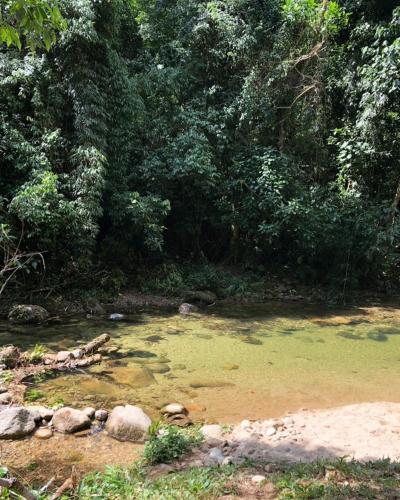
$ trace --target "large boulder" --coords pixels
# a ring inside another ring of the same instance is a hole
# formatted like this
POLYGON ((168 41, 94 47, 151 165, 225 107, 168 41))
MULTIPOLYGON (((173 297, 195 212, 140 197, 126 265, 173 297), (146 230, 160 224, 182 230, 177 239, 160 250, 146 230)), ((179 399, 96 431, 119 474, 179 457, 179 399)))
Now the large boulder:
POLYGON ((151 420, 149 416, 145 414, 141 408, 130 405, 126 405, 124 406, 118 406, 114 408, 108 418, 107 423, 105 428, 109 435, 121 441, 130 441, 134 442, 143 440, 147 434, 149 428, 151 424, 151 420))
POLYGON ((47 320, 49 316, 48 311, 42 307, 37 305, 16 305, 11 309, 9 313, 8 318, 11 322, 19 324, 38 324, 43 322, 47 320))
POLYGON ((23 437, 32 433, 36 426, 34 417, 30 411, 22 407, 11 407, 5 409, 0 412, 0 439, 10 439, 23 437))
POLYGON ((69 434, 72 433, 89 428, 91 425, 91 421, 87 414, 82 411, 68 407, 64 407, 56 411, 52 420, 52 423, 56 431, 69 434))

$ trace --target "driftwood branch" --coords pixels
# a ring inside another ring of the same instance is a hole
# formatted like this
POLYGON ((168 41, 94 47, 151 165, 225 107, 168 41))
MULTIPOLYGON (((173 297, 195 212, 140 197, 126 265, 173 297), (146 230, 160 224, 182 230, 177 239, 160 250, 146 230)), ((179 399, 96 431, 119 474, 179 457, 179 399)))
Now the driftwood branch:
POLYGON ((4 368, 12 370, 13 378, 7 388, 11 395, 14 401, 22 400, 26 388, 22 383, 30 377, 48 372, 64 372, 87 367, 102 362, 102 354, 95 352, 103 345, 110 340, 110 334, 102 334, 85 345, 72 351, 62 351, 57 354, 46 354, 42 356, 42 359, 36 362, 32 362, 28 353, 22 353, 19 349, 14 346, 8 346, 0 351, 0 363, 4 368))
POLYGON ((14 491, 27 500, 37 500, 37 496, 35 495, 26 487, 18 480, 15 478, 0 478, 0 487, 10 489, 8 490, 14 491))

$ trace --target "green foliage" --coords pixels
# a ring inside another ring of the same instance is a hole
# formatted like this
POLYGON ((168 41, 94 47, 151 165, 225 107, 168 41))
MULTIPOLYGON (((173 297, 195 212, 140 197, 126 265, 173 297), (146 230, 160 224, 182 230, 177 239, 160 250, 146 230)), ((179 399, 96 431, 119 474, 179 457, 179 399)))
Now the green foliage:
POLYGON ((201 442, 200 432, 193 431, 189 431, 185 429, 181 429, 175 426, 163 426, 158 423, 153 423, 149 431, 149 439, 146 443, 143 454, 144 462, 150 465, 154 465, 160 463, 167 463, 172 462, 191 450, 195 445, 201 442))
POLYGON ((30 50, 34 51, 38 48, 45 48, 48 52, 56 40, 56 32, 66 29, 66 23, 62 16, 58 6, 56 2, 52 0, 4 0, 0 9, 0 42, 4 43, 9 47, 13 45, 21 49, 22 45, 21 38, 25 40, 30 50))
POLYGON ((44 398, 46 396, 45 395, 42 391, 35 389, 28 389, 25 394, 24 399, 26 402, 31 403, 44 398))
POLYGON ((40 344, 35 344, 34 348, 32 351, 28 352, 28 358, 31 363, 39 362, 41 361, 44 354, 45 354, 46 350, 44 346, 40 344))
POLYGON ((39 253, 46 259, 46 279, 82 285, 91 279, 113 290, 138 281, 147 289, 173 294, 193 288, 213 289, 221 296, 252 293, 247 281, 215 271, 221 266, 239 266, 260 273, 276 268, 290 272, 303 281, 325 283, 341 291, 351 287, 399 285, 398 208, 400 195, 399 78, 399 11, 391 1, 383 6, 375 0, 212 0, 176 0, 172 2, 60 0, 59 5, 42 0, 8 0, 2 7, 1 26, 13 27, 16 34, 1 35, 8 42, 18 45, 16 35, 38 50, 53 43, 53 51, 25 54, 4 46, 0 52, 0 224, 15 241, 23 231, 20 246, 22 266, 12 283, 34 284, 42 280, 39 253), (138 269, 149 269, 148 279, 138 278, 138 269), (61 29, 62 34, 54 44, 55 33, 61 29))

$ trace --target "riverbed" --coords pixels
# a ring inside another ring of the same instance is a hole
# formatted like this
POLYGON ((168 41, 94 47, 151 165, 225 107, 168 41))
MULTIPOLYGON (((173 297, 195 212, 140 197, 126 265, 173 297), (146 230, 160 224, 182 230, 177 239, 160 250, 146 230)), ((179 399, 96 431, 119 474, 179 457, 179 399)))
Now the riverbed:
POLYGON ((92 406, 110 408, 120 403, 139 405, 157 419, 161 406, 177 400, 187 406, 193 419, 198 421, 236 423, 245 418, 264 419, 305 408, 326 408, 355 403, 375 401, 400 402, 400 311, 393 305, 367 307, 335 308, 298 304, 260 304, 209 307, 200 313, 192 316, 143 312, 126 316, 123 321, 111 321, 106 318, 90 318, 72 317, 54 321, 44 326, 12 326, 6 322, 0 323, 0 344, 14 343, 24 349, 32 349, 35 344, 41 344, 50 352, 73 348, 107 331, 111 336, 111 344, 119 348, 119 352, 90 369, 43 380, 37 380, 32 385, 42 396, 37 403, 50 404, 62 403, 76 407, 92 406))

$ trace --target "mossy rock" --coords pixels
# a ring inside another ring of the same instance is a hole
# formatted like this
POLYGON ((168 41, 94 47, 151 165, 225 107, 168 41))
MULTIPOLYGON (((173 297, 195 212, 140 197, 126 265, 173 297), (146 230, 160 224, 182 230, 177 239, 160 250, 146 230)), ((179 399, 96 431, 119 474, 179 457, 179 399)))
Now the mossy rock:
POLYGON ((11 310, 8 315, 8 319, 13 323, 18 324, 39 324, 45 321, 49 318, 49 314, 47 310, 40 306, 36 305, 15 305, 11 310))

